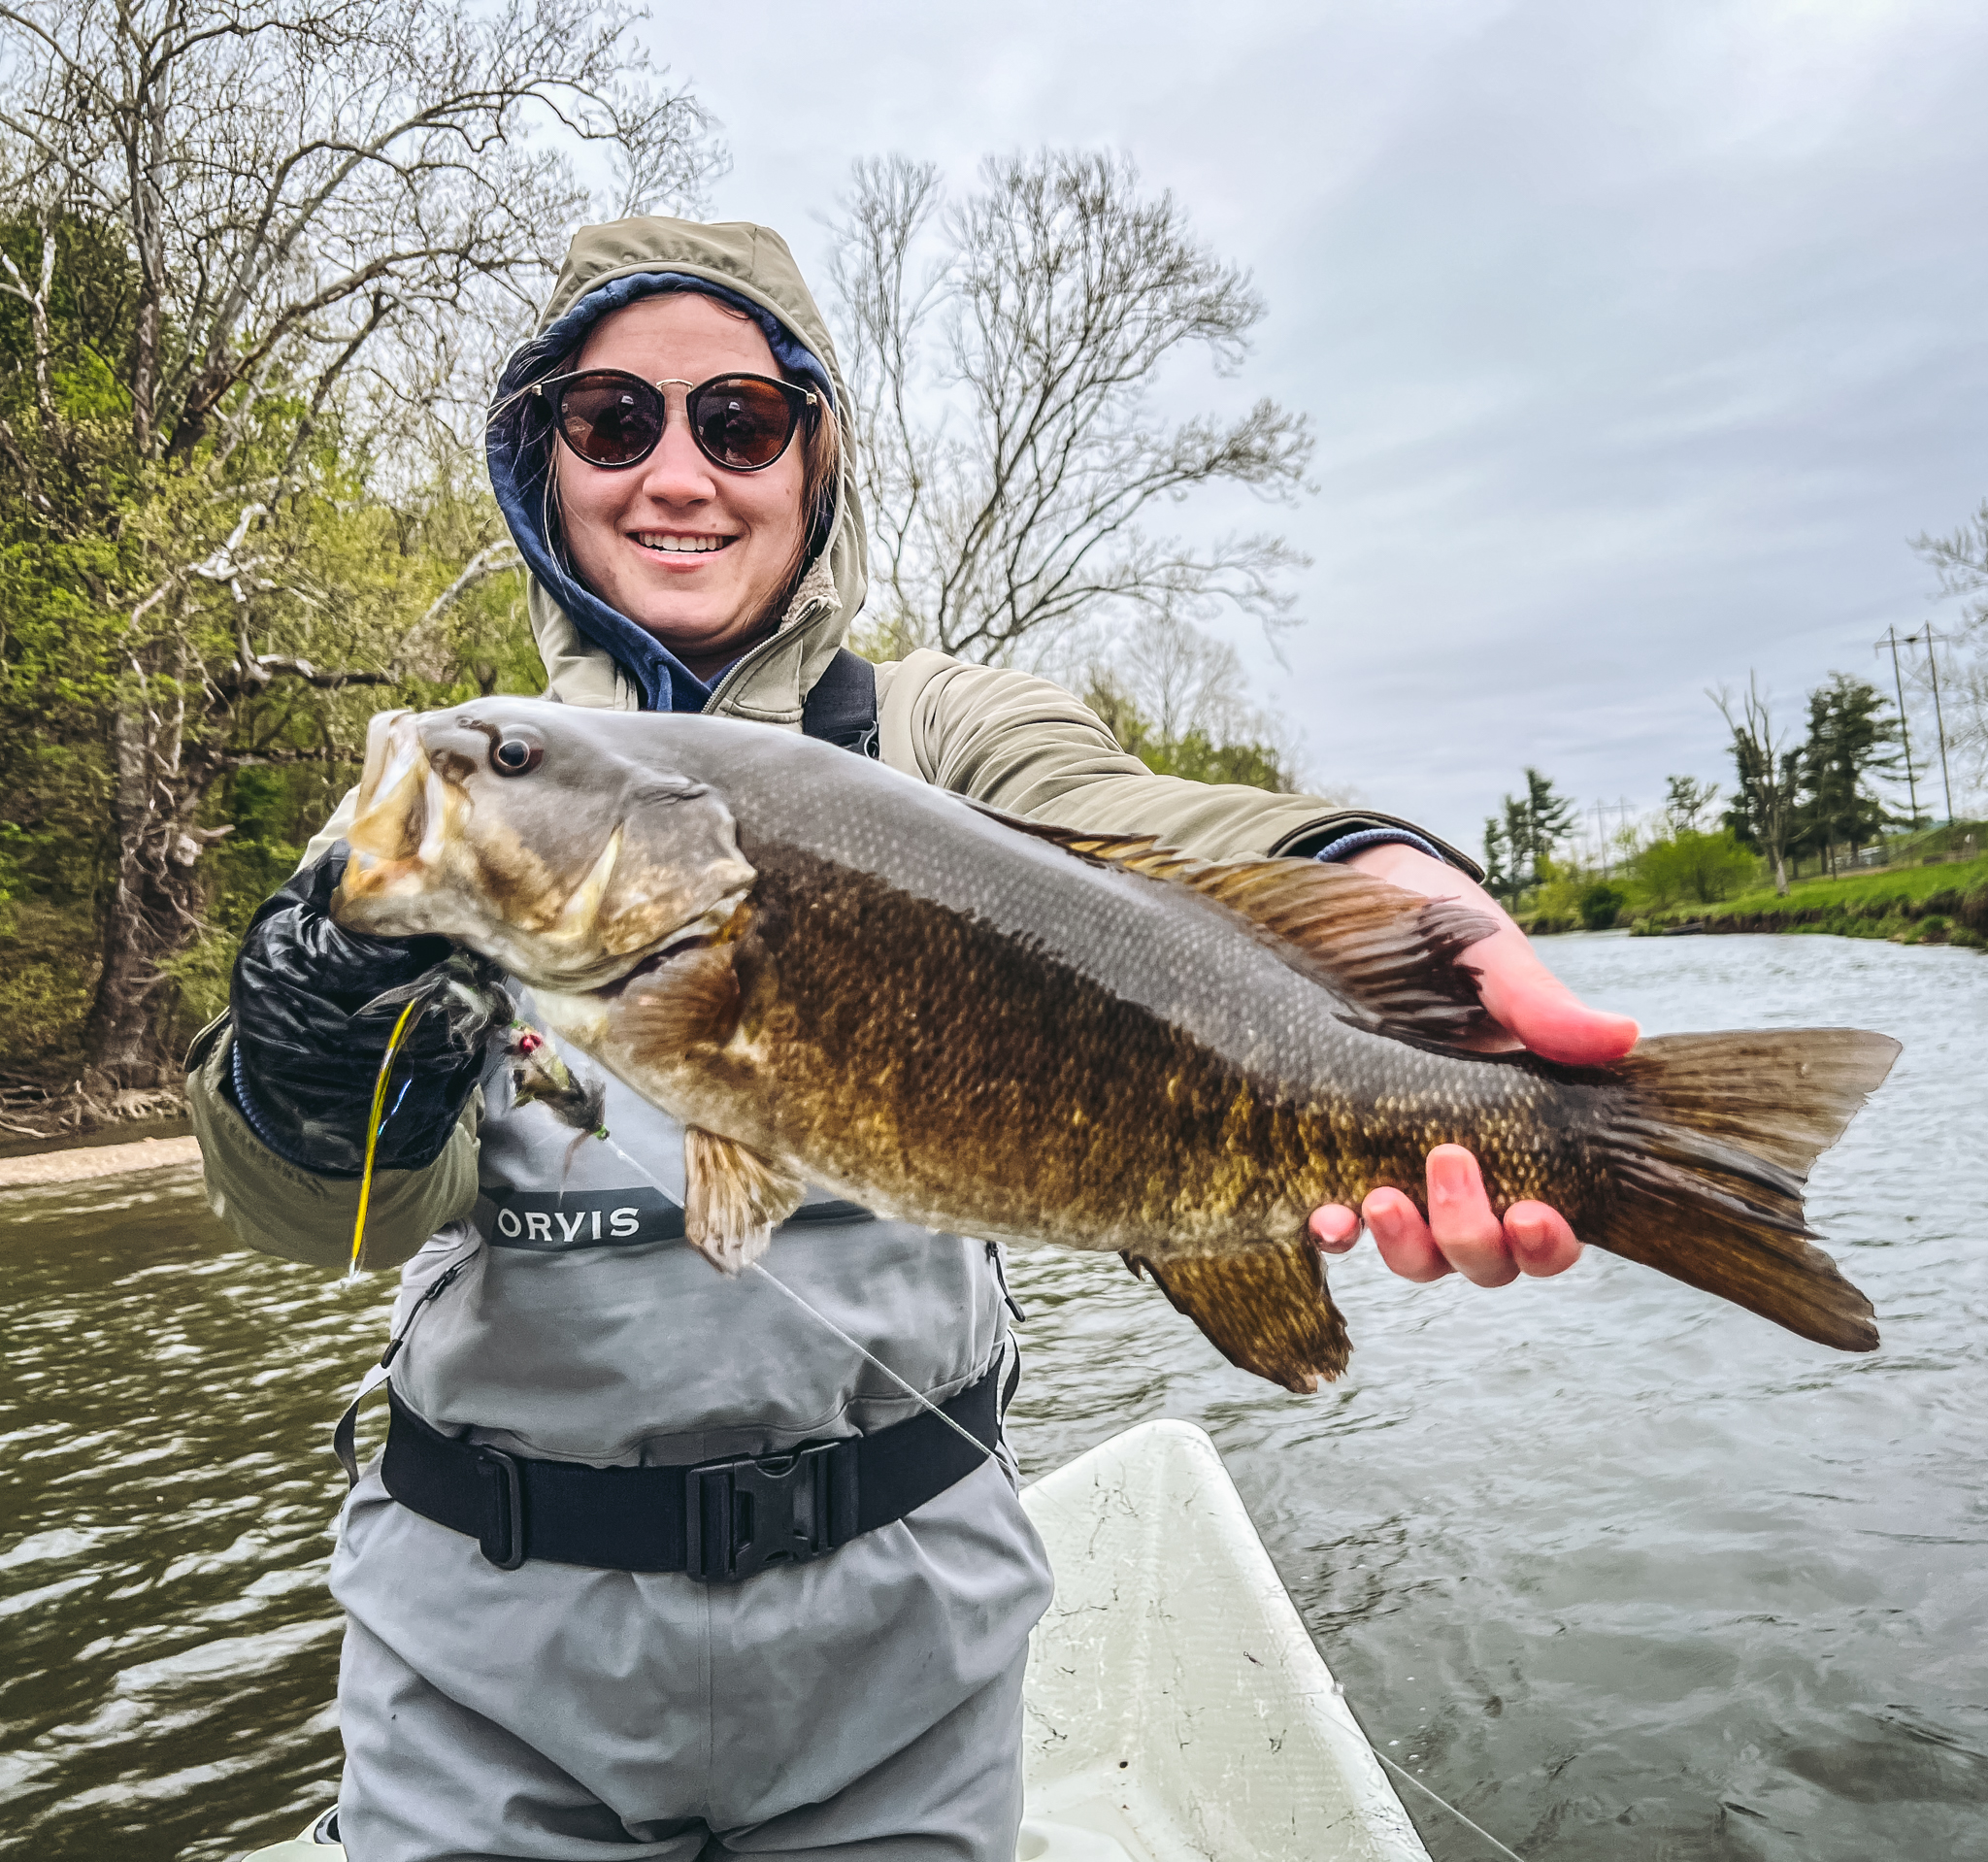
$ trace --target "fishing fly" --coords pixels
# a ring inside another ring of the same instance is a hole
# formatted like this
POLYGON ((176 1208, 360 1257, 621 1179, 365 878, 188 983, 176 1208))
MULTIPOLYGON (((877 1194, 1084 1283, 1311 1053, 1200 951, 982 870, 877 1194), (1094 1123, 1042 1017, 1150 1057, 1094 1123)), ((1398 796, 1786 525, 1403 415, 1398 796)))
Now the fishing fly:
MULTIPOLYGON (((407 1093, 408 1081, 389 1108, 388 1101, 394 1066, 423 1020, 436 1012, 445 1018, 445 1049, 466 1058, 483 1049, 497 1026, 514 1031, 522 1028, 496 966, 467 951, 458 950, 409 983, 381 994, 359 1012, 362 1016, 400 1005, 400 1012, 383 1049, 376 1078, 367 1120, 363 1159, 347 1280, 355 1279, 362 1269, 366 1229, 381 1135, 407 1093)), ((558 1063, 571 1092, 571 1075, 558 1063)))

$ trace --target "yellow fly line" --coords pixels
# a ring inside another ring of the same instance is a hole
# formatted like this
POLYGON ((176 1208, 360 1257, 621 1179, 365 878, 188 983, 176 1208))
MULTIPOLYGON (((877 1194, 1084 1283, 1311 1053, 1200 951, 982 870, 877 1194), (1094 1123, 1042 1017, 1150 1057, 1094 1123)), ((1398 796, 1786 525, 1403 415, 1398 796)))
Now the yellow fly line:
POLYGON ((366 1221, 379 1134, 382 1123, 391 1068, 410 1023, 422 1002, 418 997, 407 1004, 396 1022, 383 1054, 376 1081, 368 1123, 364 1159, 348 1278, 358 1274, 361 1264, 366 1221))

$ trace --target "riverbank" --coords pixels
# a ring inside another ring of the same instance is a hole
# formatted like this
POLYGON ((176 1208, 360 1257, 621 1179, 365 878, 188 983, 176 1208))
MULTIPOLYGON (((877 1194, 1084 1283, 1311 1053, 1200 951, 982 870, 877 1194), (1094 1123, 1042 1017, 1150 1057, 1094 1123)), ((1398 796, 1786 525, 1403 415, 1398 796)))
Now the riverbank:
POLYGON ((1662 935, 1688 926, 1712 934, 1805 932, 1912 943, 1949 943, 1979 948, 1988 948, 1988 856, 1970 861, 1903 868, 1797 881, 1783 898, 1768 886, 1709 905, 1683 904, 1640 917, 1630 929, 1641 935, 1662 935))
POLYGON ((66 1184, 129 1173, 169 1168, 197 1168, 202 1157, 196 1138, 189 1135, 162 1139, 149 1138, 133 1143, 83 1147, 0 1158, 0 1190, 66 1184))

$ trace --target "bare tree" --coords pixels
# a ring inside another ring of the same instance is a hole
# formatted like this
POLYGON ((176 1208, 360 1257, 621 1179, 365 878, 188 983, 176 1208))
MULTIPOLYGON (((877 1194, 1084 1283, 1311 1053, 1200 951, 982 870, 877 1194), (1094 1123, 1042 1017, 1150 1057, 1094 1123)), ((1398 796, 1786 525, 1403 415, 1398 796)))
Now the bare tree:
POLYGON ((1958 637, 1928 641, 1929 654, 1938 657, 1938 679, 1946 691, 1951 715, 1944 721, 1950 748, 1960 755, 1966 783, 1977 792, 1988 787, 1988 499, 1971 517, 1947 537, 1919 536, 1911 546, 1937 571, 1938 594, 1964 602, 1958 637), (1959 657, 1971 646, 1973 650, 1971 660, 1959 657))
POLYGON ((1802 756, 1773 726, 1769 702, 1759 694, 1756 676, 1750 675, 1747 692, 1740 701, 1723 685, 1711 694, 1732 735, 1737 779, 1734 805, 1726 817, 1739 839, 1757 847, 1771 860, 1776 892, 1783 897, 1788 893, 1787 849, 1797 831, 1797 812, 1802 783, 1802 756))
MULTIPOLYGON (((607 0, 35 0, 0 1, 0 217, 42 229, 38 271, 8 265, 0 288, 29 307, 40 433, 0 432, 0 456, 66 541, 102 538, 99 612, 116 693, 107 715, 117 865, 87 1047, 92 1074, 108 1085, 149 1084, 168 1065, 157 1036, 162 964, 201 929, 201 802, 220 771, 281 753, 249 714, 276 687, 325 696, 397 678, 400 625, 313 563, 312 526, 365 492, 324 456, 327 422, 378 472, 413 428, 410 401, 439 405, 456 391, 433 361, 490 349, 460 331, 498 332, 522 315, 589 200, 564 150, 597 144, 615 163, 616 207, 690 201, 721 157, 696 102, 650 74, 627 39, 634 15, 607 0), (125 458, 112 459, 83 413, 49 391, 50 301, 64 245, 100 249, 127 281, 111 329, 81 333, 126 409, 125 458)), ((479 581, 512 566, 504 549, 480 546, 425 616, 431 622, 479 581)))
POLYGON ((1215 743, 1253 741, 1277 751, 1285 764, 1293 761, 1282 722, 1249 703, 1245 674, 1237 649, 1174 613, 1143 612, 1111 638, 1108 650, 1094 653, 1084 668, 1083 683, 1115 686, 1165 742, 1177 742, 1197 732, 1215 743))
POLYGON ((1303 561, 1274 535, 1232 536, 1204 549, 1151 532, 1145 520, 1199 487, 1236 483, 1281 502, 1299 491, 1311 443, 1304 418, 1263 399, 1239 418, 1168 418, 1153 390, 1158 372, 1200 349, 1225 376, 1241 368, 1264 306, 1245 276, 1199 243, 1172 196, 1143 197, 1130 163, 1106 154, 1050 151, 985 162, 977 190, 948 207, 934 167, 895 157, 858 161, 839 223, 832 280, 848 350, 881 644, 899 649, 925 644, 980 660, 1065 650, 1079 629, 1116 625, 1141 613, 1193 618, 1230 603, 1268 622, 1288 616, 1282 572, 1303 561))
POLYGON ((1976 627, 1988 622, 1988 500, 1984 500, 1973 515, 1951 534, 1942 538, 1924 533, 1912 541, 1912 548, 1937 570, 1940 594, 1961 598, 1969 603, 1968 620, 1976 627))

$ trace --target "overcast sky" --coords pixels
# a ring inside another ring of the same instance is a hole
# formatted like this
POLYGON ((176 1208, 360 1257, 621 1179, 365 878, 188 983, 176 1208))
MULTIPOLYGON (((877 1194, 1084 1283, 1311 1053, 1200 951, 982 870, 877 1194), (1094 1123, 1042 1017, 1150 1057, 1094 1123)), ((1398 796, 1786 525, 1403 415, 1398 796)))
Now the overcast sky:
POLYGON ((896 150, 938 161, 962 184, 982 153, 1048 143, 1128 150, 1151 186, 1173 188, 1206 240, 1252 271, 1271 311, 1240 383, 1183 382, 1207 408, 1266 392, 1312 416, 1317 493, 1275 519, 1312 561, 1280 669, 1258 636, 1237 632, 1259 690, 1303 735, 1310 773, 1477 847, 1483 816, 1533 762, 1579 799, 1654 805, 1669 772, 1724 777, 1723 731, 1704 688, 1758 671, 1792 724, 1805 690, 1835 669, 1877 677, 1872 644, 1888 623, 1944 619, 1908 537, 1956 527, 1988 494, 1988 12, 1978 1, 1639 6, 1488 1, 1106 6, 1087 0, 971 7, 766 0, 702 28, 689 9, 660 8, 648 42, 719 116, 735 160, 712 209, 779 227, 819 282, 828 214, 853 155, 896 150))

